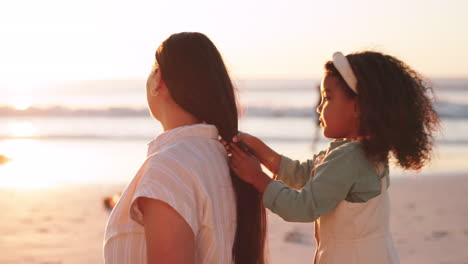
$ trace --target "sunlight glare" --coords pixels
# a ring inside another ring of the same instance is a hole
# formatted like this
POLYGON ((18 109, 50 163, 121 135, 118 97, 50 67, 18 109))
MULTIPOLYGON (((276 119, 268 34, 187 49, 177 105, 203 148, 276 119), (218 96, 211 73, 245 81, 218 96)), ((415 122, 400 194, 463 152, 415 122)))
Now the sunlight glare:
POLYGON ((108 172, 109 168, 105 166, 99 167, 101 157, 95 152, 88 153, 88 150, 79 148, 80 142, 71 147, 70 144, 64 144, 58 141, 47 141, 32 139, 17 138, 17 139, 0 140, 0 154, 9 158, 9 162, 0 166, 0 190, 3 188, 9 188, 25 190, 32 189, 55 188, 69 184, 86 183, 96 181, 96 175, 104 175, 108 172))
POLYGON ((53 186, 53 179, 47 179, 47 174, 45 175, 41 174, 40 171, 44 164, 38 156, 38 155, 43 147, 38 141, 27 139, 17 139, 13 140, 8 140, 0 143, 0 149, 2 150, 2 154, 9 157, 10 161, 0 167, 0 187, 27 189, 35 189, 49 187, 53 186))
POLYGON ((10 135, 17 138, 23 138, 32 137, 37 135, 37 130, 33 125, 31 122, 19 122, 17 123, 13 123, 8 125, 7 128, 9 132, 10 135))
POLYGON ((31 107, 32 103, 30 99, 24 98, 16 98, 12 100, 10 104, 12 106, 17 110, 25 110, 31 107))

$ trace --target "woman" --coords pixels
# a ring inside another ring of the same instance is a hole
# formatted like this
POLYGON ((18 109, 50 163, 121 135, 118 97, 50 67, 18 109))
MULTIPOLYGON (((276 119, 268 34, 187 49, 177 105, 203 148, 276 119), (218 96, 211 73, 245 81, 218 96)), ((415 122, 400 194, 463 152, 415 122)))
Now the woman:
POLYGON ((264 245, 266 228, 265 211, 259 193, 250 185, 242 181, 228 168, 226 151, 217 138, 230 139, 238 133, 238 116, 233 86, 220 54, 212 42, 202 33, 179 33, 171 36, 162 43, 156 53, 155 65, 147 81, 147 99, 151 115, 162 124, 165 132, 149 143, 148 157, 110 215, 106 229, 104 248, 105 263, 264 263, 264 245))

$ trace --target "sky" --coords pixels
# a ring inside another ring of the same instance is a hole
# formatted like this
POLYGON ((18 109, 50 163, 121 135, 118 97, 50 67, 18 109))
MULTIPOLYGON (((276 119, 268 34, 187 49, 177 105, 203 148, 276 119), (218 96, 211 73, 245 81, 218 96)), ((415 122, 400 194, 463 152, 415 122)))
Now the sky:
MULTIPOLYGON (((162 41, 174 33, 185 31, 196 31, 204 33, 214 42, 222 54, 234 80, 255 79, 320 79, 323 72, 323 65, 336 50, 347 53, 369 49, 391 54, 401 59, 421 73, 431 78, 468 78, 468 0, 329 0, 315 1, 237 0, 233 1, 127 0, 0 0, 0 106, 9 105, 23 111, 32 105, 62 102, 64 93, 68 101, 83 106, 96 103, 93 96, 69 96, 72 85, 62 89, 62 96, 51 88, 55 82, 74 81, 75 85, 85 82, 79 80, 102 80, 94 83, 103 86, 104 80, 141 80, 141 87, 153 64, 155 51, 162 41)), ((4 175, 13 175, 6 184, 36 187, 56 181, 67 167, 56 166, 37 158, 37 153, 47 149, 47 159, 53 160, 70 155, 69 145, 48 144, 46 148, 38 141, 4 140, 0 146, 2 153, 14 160, 1 168, 4 175), (39 179, 31 168, 37 171, 44 169, 51 173, 39 179), (50 158, 49 153, 58 153, 50 158)), ((42 133, 31 123, 23 120, 15 121, 15 117, 2 123, 14 135, 19 137, 42 133)), ((143 95, 134 100, 142 106, 146 103, 143 95)), ((72 151, 79 159, 90 154, 72 151)), ((42 127, 49 125, 56 130, 55 123, 45 122, 42 127)), ((77 93, 97 93, 82 90, 80 85, 77 93)), ((120 100, 120 97, 107 96, 109 100, 120 100)), ((80 179, 81 173, 70 178, 80 179)), ((96 96, 96 100, 103 100, 104 96, 96 96)))
POLYGON ((204 33, 216 44, 230 70, 232 76, 237 79, 316 79, 321 77, 323 65, 335 51, 350 52, 369 49, 384 52, 398 57, 424 75, 435 78, 468 77, 468 14, 468 1, 459 0, 435 1, 404 0, 384 1, 373 0, 281 1, 179 1, 173 0, 159 1, 41 0, 0 1, 0 89, 26 90, 50 82, 64 80, 124 79, 146 77, 154 60, 154 53, 159 44, 171 34, 183 31, 196 31, 204 33))

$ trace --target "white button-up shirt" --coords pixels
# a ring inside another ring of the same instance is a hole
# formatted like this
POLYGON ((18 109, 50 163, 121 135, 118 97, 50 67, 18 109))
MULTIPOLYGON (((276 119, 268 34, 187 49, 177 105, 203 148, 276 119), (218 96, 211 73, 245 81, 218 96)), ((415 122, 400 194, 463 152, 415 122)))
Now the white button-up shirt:
POLYGON ((111 213, 106 228, 104 244, 104 257, 106 263, 147 263, 147 250, 141 211, 135 202, 138 197, 147 197, 165 202, 180 214, 190 226, 195 235, 196 263, 232 263, 232 248, 234 240, 236 227, 236 209, 235 198, 227 162, 227 155, 223 146, 218 140, 218 131, 214 125, 198 124, 176 128, 163 133, 149 144, 148 157, 132 181, 126 188, 117 204, 111 213))

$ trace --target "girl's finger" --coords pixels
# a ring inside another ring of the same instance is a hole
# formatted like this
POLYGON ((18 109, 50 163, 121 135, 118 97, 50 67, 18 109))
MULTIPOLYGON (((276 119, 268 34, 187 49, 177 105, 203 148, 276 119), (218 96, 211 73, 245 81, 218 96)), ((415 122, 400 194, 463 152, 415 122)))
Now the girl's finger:
POLYGON ((243 133, 239 131, 237 135, 234 136, 232 140, 237 143, 237 142, 242 141, 243 137, 243 133))
POLYGON ((230 168, 236 172, 240 171, 239 170, 238 166, 237 166, 236 162, 232 161, 230 164, 230 168))
POLYGON ((244 158, 246 157, 246 153, 235 144, 236 143, 231 143, 230 146, 233 153, 238 155, 240 158, 244 158))
POLYGON ((231 164, 233 164, 237 165, 242 163, 242 159, 237 153, 233 153, 231 157, 231 164))
POLYGON ((236 143, 230 143, 229 146, 231 150, 232 153, 235 154, 239 155, 240 157, 239 148, 234 144, 236 143))
POLYGON ((231 151, 231 149, 229 145, 225 145, 224 147, 226 151, 226 152, 230 153, 231 151))
POLYGON ((229 167, 233 168, 234 167, 232 159, 232 157, 229 157, 228 162, 229 167))
POLYGON ((237 168, 231 167, 232 171, 237 175, 239 175, 239 170, 238 172, 237 168))

